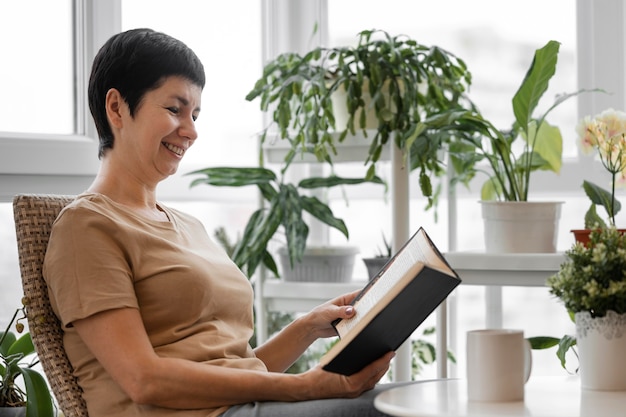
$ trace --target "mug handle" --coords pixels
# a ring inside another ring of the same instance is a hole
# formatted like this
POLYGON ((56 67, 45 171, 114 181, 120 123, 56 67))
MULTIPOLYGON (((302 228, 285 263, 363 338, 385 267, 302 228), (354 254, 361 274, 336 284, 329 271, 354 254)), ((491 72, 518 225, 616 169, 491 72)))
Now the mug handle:
POLYGON ((525 344, 524 355, 524 383, 525 383, 529 380, 532 368, 532 350, 530 342, 526 339, 524 339, 525 344))

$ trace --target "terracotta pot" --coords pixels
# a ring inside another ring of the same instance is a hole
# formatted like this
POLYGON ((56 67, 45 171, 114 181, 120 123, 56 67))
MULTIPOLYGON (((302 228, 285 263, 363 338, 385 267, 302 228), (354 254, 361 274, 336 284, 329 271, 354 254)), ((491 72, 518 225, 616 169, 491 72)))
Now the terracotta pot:
MULTIPOLYGON (((589 236, 592 231, 592 229, 572 229, 571 231, 574 235, 575 241, 583 244, 587 247, 590 239, 590 236, 589 236)), ((625 234, 626 233, 626 229, 618 229, 618 230, 621 234, 625 234)))

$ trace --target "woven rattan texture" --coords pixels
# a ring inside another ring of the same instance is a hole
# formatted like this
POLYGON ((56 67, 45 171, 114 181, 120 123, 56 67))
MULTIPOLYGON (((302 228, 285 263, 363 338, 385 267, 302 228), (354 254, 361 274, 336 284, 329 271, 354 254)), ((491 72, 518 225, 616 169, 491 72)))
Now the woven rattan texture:
POLYGON ((72 368, 63 348, 63 333, 60 323, 52 311, 45 282, 42 275, 42 267, 52 225, 62 208, 74 199, 70 196, 48 195, 18 195, 13 199, 14 216, 16 228, 19 260, 24 294, 27 299, 27 312, 29 328, 38 356, 57 402, 66 417, 88 417, 87 408, 82 396, 82 392, 72 372, 72 368))

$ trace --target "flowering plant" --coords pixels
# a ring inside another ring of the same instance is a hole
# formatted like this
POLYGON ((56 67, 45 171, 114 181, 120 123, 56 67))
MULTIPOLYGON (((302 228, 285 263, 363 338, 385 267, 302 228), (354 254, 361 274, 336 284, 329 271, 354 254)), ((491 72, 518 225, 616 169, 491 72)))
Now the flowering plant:
POLYGON ((618 314, 626 314, 626 235, 622 234, 614 226, 592 230, 590 236, 590 246, 577 242, 565 253, 567 258, 556 274, 548 278, 547 283, 550 292, 561 300, 570 314, 581 312, 589 312, 592 317, 604 317, 610 309, 618 314))
POLYGON ((39 363, 29 331, 18 337, 10 330, 14 323, 18 334, 23 332, 25 327, 22 322, 26 319, 25 305, 29 301, 25 298, 23 302, 24 306, 16 310, 4 331, 0 331, 0 408, 26 407, 25 417, 50 417, 54 416, 52 397, 45 379, 38 371, 32 368, 39 363), (21 377, 25 390, 21 388, 16 380, 21 377))
POLYGON ((621 210, 621 204, 615 199, 615 190, 617 183, 626 183, 626 113, 612 109, 608 109, 593 117, 587 116, 581 120, 577 128, 582 150, 588 154, 596 151, 602 164, 611 175, 611 188, 610 192, 589 181, 583 181, 583 189, 592 202, 590 207, 585 216, 585 228, 606 227, 606 224, 597 213, 596 206, 600 205, 605 209, 611 226, 615 226, 615 215, 621 210))

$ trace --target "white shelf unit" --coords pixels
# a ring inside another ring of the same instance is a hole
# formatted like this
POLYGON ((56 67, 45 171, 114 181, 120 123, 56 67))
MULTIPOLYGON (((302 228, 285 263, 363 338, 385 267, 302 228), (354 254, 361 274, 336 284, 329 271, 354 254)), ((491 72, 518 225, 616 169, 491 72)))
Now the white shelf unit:
MULTIPOLYGON (((540 254, 491 254, 479 252, 450 252, 443 255, 459 275, 463 285, 478 285, 487 287, 487 294, 485 306, 485 312, 487 319, 487 327, 495 328, 502 327, 502 313, 501 292, 502 286, 524 286, 539 287, 544 286, 547 278, 558 270, 565 257, 563 253, 540 254)), ((274 311, 297 312, 305 312, 326 301, 342 294, 360 289, 367 283, 363 279, 345 283, 286 282, 281 280, 270 279, 264 281, 261 290, 263 296, 260 304, 263 312, 274 311)), ((447 344, 444 337, 443 343, 438 338, 437 347, 437 357, 446 358, 447 344)), ((438 361, 437 377, 442 378, 447 376, 447 361, 438 361)), ((436 312, 438 319, 447 316, 447 306, 445 302, 436 312)), ((446 334, 448 329, 447 320, 440 320, 438 334, 446 334)), ((406 366, 402 362, 400 366, 406 366)))

